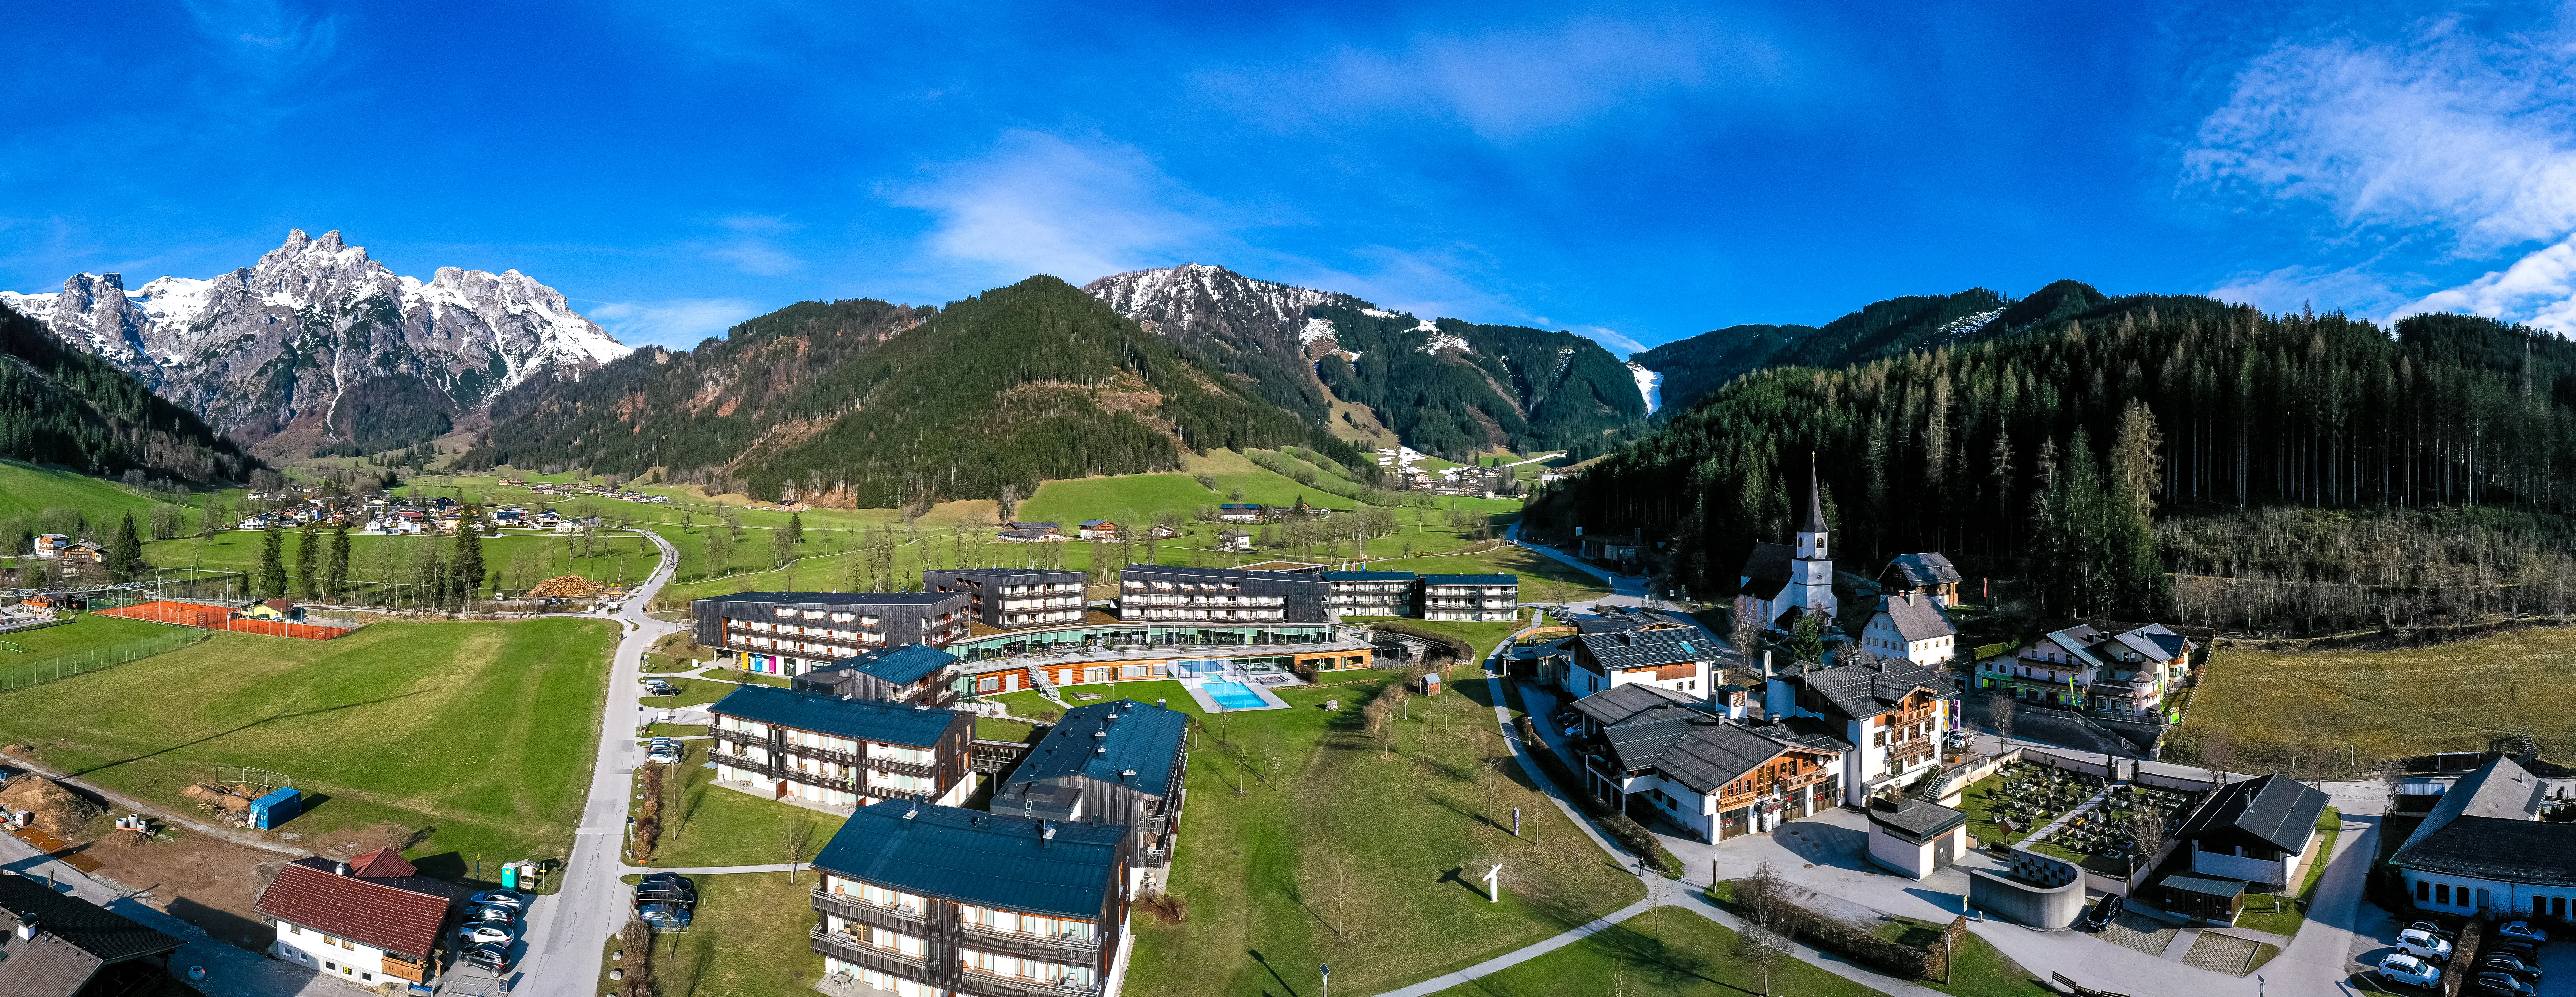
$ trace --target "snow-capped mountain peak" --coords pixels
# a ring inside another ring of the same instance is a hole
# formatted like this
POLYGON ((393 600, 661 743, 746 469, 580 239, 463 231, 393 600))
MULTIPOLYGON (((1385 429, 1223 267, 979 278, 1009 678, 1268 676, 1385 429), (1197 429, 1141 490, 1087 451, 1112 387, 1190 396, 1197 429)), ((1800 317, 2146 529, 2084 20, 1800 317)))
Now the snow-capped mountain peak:
POLYGON ((390 436, 434 430, 543 369, 589 370, 632 352, 571 307, 562 294, 512 269, 500 274, 441 266, 427 283, 395 274, 333 230, 314 237, 299 229, 249 267, 205 279, 166 276, 128 291, 120 274, 74 274, 58 293, 0 293, 0 303, 46 323, 58 337, 112 361, 163 395, 199 412, 218 428, 251 442, 301 425, 317 430, 314 440, 356 440, 372 448, 417 442, 390 436))

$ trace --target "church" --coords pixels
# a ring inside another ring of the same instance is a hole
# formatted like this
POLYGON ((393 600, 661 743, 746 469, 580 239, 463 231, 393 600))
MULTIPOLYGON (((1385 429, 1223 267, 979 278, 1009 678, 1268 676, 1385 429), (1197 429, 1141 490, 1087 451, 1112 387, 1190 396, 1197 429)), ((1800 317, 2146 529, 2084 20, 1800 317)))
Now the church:
POLYGON ((1737 618, 1753 621, 1772 631, 1791 633, 1803 614, 1820 613, 1829 635, 1839 612, 1833 587, 1834 574, 1828 550, 1828 538, 1814 458, 1812 454, 1803 521, 1796 530, 1794 545, 1757 541, 1740 574, 1736 607, 1737 618))

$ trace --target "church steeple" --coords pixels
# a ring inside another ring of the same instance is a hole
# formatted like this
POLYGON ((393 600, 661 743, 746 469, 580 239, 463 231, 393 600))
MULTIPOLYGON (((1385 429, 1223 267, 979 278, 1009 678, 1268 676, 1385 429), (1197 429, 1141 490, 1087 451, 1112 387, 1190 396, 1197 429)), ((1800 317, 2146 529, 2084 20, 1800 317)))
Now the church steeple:
POLYGON ((1806 509, 1796 536, 1796 557, 1794 562, 1792 604, 1823 613, 1830 621, 1837 613, 1837 602, 1833 590, 1833 571, 1829 553, 1827 528, 1822 509, 1820 478, 1816 456, 1811 450, 1806 509))
POLYGON ((1808 502, 1804 521, 1799 529, 1799 533, 1821 535, 1826 532, 1825 519, 1822 510, 1816 454, 1810 452, 1810 479, 1807 494, 1808 502))

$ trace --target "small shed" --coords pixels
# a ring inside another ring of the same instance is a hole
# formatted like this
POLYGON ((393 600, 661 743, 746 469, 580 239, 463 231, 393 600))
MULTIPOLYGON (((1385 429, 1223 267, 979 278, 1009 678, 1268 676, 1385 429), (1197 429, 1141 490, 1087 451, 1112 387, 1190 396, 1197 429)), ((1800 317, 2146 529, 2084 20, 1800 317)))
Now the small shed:
POLYGON ((1436 671, 1421 674, 1418 684, 1420 694, 1429 696, 1438 695, 1442 692, 1443 685, 1440 674, 1436 671))
POLYGON ((2246 880, 2179 871, 2148 887, 2147 898, 2176 913, 2218 924, 2233 924, 2246 902, 2248 884, 2246 880))
POLYGON ((1967 819, 1963 812, 1928 801, 1906 798, 1872 800, 1869 809, 1868 857, 1879 864, 1920 880, 1949 865, 1967 851, 1965 824, 1967 819))
POLYGON ((271 829, 299 815, 301 811, 301 799, 299 791, 291 787, 281 787, 253 801, 250 806, 249 816, 252 827, 264 830, 271 829))

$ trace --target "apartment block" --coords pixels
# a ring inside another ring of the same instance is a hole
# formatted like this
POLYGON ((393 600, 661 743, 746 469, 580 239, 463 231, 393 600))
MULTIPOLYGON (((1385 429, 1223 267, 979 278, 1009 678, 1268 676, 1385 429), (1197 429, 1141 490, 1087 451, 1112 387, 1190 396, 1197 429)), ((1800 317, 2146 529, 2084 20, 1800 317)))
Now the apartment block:
POLYGON ((1121 570, 1121 622, 1294 623, 1327 623, 1325 601, 1330 585, 1319 577, 1300 573, 1132 564, 1121 570))
POLYGON ((924 644, 908 644, 894 648, 870 651, 862 655, 797 675, 790 685, 796 691, 831 697, 906 705, 947 706, 956 700, 954 681, 958 656, 924 644))
POLYGON ((1422 576, 1417 601, 1423 619, 1436 621, 1510 622, 1518 619, 1517 576, 1509 574, 1433 574, 1422 576))
POLYGON ((1163 706, 1123 700, 1071 709, 1030 751, 997 790, 990 807, 994 812, 1039 819, 1129 826, 1137 832, 1128 838, 1126 860, 1135 869, 1162 869, 1170 864, 1185 795, 1187 715, 1163 706))
POLYGON ((968 633, 969 596, 961 593, 877 593, 749 592, 692 600, 697 644, 725 651, 746 671, 792 677, 879 649, 917 643, 939 648, 968 633))
POLYGON ((1105 997, 1116 993, 1132 946, 1124 929, 1130 908, 1124 826, 1066 822, 891 800, 855 811, 811 864, 820 877, 811 899, 819 922, 812 930, 812 948, 824 958, 825 980, 817 989, 850 997, 889 993, 906 997, 1105 997))
POLYGON ((834 697, 766 686, 744 684, 710 707, 716 779, 778 798, 792 797, 823 806, 866 806, 883 800, 920 798, 949 803, 961 802, 976 785, 968 766, 975 716, 965 712, 834 697))
POLYGON ((924 591, 934 593, 961 593, 967 595, 970 616, 988 626, 1002 629, 1081 622, 1085 610, 1085 572, 998 568, 924 571, 924 591))
POLYGON ((1407 617, 1414 615, 1414 591, 1420 578, 1416 573, 1407 571, 1327 571, 1318 575, 1328 584, 1327 608, 1338 617, 1386 616, 1407 617))

